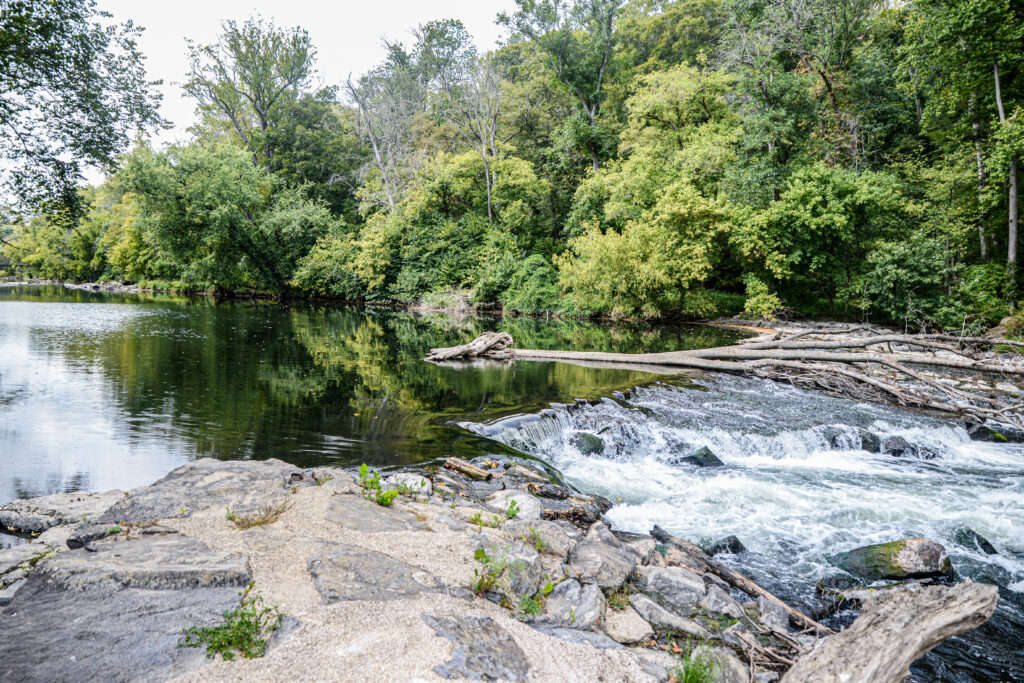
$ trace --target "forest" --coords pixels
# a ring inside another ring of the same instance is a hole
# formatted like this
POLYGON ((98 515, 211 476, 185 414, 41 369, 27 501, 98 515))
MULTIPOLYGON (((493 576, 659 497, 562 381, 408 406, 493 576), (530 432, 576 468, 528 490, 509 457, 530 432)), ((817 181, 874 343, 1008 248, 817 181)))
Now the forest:
POLYGON ((182 46, 191 74, 182 86, 199 114, 186 143, 160 147, 148 141, 163 125, 154 82, 147 80, 135 25, 107 22, 93 0, 11 0, 0 12, 0 168, 6 205, 0 208, 0 268, 19 277, 131 283, 162 290, 443 306, 457 296, 476 306, 519 313, 626 319, 821 316, 895 324, 907 330, 981 332, 1014 312, 1021 293, 1018 263, 1019 164, 1024 155, 1024 5, 1021 0, 918 0, 895 4, 861 0, 516 0, 513 11, 496 16, 507 37, 495 50, 482 54, 459 19, 443 18, 415 27, 410 41, 386 41, 386 58, 369 72, 323 88, 317 74, 317 51, 306 30, 257 16, 224 23, 216 43, 182 46), (108 171, 100 186, 84 184, 82 169, 91 163, 108 171))

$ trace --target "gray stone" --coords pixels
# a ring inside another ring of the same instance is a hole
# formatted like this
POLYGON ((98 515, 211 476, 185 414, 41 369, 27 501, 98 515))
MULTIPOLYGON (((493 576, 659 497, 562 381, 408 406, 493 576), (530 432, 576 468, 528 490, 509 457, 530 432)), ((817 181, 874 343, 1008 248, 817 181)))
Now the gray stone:
POLYGON ((585 432, 580 432, 573 437, 573 445, 584 455, 592 455, 603 454, 605 447, 603 440, 598 436, 585 432))
POLYGON ((432 496, 433 488, 431 481, 427 478, 419 474, 403 472, 399 472, 389 476, 383 480, 382 485, 385 490, 392 489, 398 489, 404 493, 415 496, 432 496))
POLYGON ((618 649, 623 648, 623 645, 600 633, 569 628, 550 626, 537 626, 536 629, 541 632, 564 641, 579 644, 589 645, 597 649, 618 649))
POLYGON ((788 631, 789 623, 789 615, 783 606, 767 599, 763 596, 759 596, 758 601, 758 608, 760 615, 760 621, 765 625, 776 628, 784 632, 788 631))
POLYGON ((539 555, 534 548, 517 541, 503 542, 485 537, 478 546, 499 566, 503 566, 504 570, 498 580, 498 589, 514 596, 532 596, 538 592, 543 576, 543 568, 539 555))
POLYGON ((623 610, 609 610, 606 615, 604 629, 608 636, 619 643, 628 644, 646 642, 653 636, 653 630, 650 624, 645 620, 630 606, 623 610))
POLYGON ((260 461, 223 461, 205 458, 190 462, 174 470, 150 486, 133 491, 119 500, 94 521, 103 524, 140 523, 187 516, 196 510, 211 508, 224 509, 230 507, 233 512, 245 515, 282 502, 290 492, 285 480, 295 470, 294 466, 275 459, 260 461))
POLYGON ((952 564, 944 547, 939 544, 924 538, 914 538, 887 543, 865 546, 831 556, 827 558, 832 564, 852 574, 870 580, 917 578, 924 578, 951 575, 953 571, 952 564))
POLYGON ((3 549, 0 549, 0 581, 3 580, 4 575, 17 569, 23 564, 32 560, 49 551, 49 547, 33 543, 31 544, 22 544, 3 549))
POLYGON ((970 528, 962 527, 954 530, 954 541, 958 544, 973 551, 980 552, 989 555, 998 554, 996 548, 985 538, 970 528))
POLYGON ((715 613, 724 614, 736 619, 739 619, 745 616, 743 609, 737 601, 723 589, 716 585, 712 585, 708 587, 706 595, 699 605, 715 613))
POLYGON ((756 672, 754 675, 754 683, 776 683, 779 679, 779 674, 776 672, 771 671, 767 672, 756 672))
POLYGON ((654 629, 661 631, 671 631, 691 635, 703 639, 711 638, 711 633, 695 621, 677 615, 665 609, 648 597, 639 593, 635 593, 630 596, 630 603, 640 616, 650 623, 654 629))
POLYGON ((7 587, 0 591, 0 607, 10 604, 18 590, 25 584, 27 579, 23 578, 20 578, 7 585, 7 587))
POLYGON ((325 519, 346 528, 369 534, 389 532, 424 530, 428 528, 427 524, 418 520, 409 512, 391 507, 385 507, 356 494, 340 494, 332 497, 325 519))
POLYGON ((716 683, 749 683, 749 668, 730 649, 722 647, 711 648, 703 644, 694 650, 692 656, 699 657, 706 657, 714 663, 716 683))
POLYGON ((422 620, 440 636, 451 640, 454 644, 450 661, 433 669, 439 675, 448 679, 459 678, 520 681, 526 679, 530 666, 525 654, 508 632, 503 629, 490 617, 474 617, 470 616, 446 617, 423 615, 422 620))
POLYGON ((636 560, 632 552, 626 550, 621 542, 610 533, 606 526, 600 523, 595 523, 588 532, 587 537, 573 548, 569 555, 569 567, 570 573, 584 583, 596 583, 604 589, 617 590, 633 570, 636 560))
POLYGON ((872 453, 878 453, 881 449, 881 439, 873 433, 863 429, 858 432, 860 439, 860 446, 862 450, 872 453))
POLYGON ((179 647, 186 628, 212 626, 223 622, 223 613, 235 607, 250 577, 243 557, 212 551, 198 540, 181 537, 155 537, 116 542, 103 540, 94 544, 95 552, 81 550, 65 551, 42 562, 0 614, 4 629, 4 644, 0 646, 0 679, 36 682, 93 680, 116 681, 169 679, 192 670, 206 661, 204 650, 179 647))
POLYGON ((445 586, 438 578, 428 572, 381 553, 356 546, 336 543, 325 544, 319 554, 310 560, 308 567, 316 588, 325 604, 343 601, 373 600, 378 601, 396 600, 410 598, 426 592, 445 592, 445 586))
POLYGON ((486 504, 497 512, 503 517, 508 518, 507 513, 511 504, 514 500, 518 512, 510 519, 523 520, 540 520, 543 510, 543 506, 535 497, 522 490, 511 489, 498 491, 492 494, 485 499, 486 504))
POLYGON ((543 520, 536 520, 532 521, 515 519, 508 522, 502 527, 503 531, 512 537, 519 539, 543 553, 548 553, 566 558, 576 541, 559 523, 543 520))
POLYGON ((568 579, 558 584, 548 596, 545 605, 545 613, 534 618, 533 623, 589 630, 600 626, 604 615, 606 602, 602 591, 594 584, 583 585, 572 579, 568 579))
POLYGON ((99 516, 115 503, 124 497, 122 492, 116 490, 103 493, 61 493, 31 499, 15 500, 0 507, 0 526, 14 532, 23 533, 39 534, 55 526, 80 523, 84 520, 91 520, 99 516))
POLYGON ((636 573, 638 587, 644 592, 655 596, 664 603, 680 611, 687 611, 701 602, 706 594, 706 588, 703 580, 699 575, 678 567, 639 567, 636 573))
POLYGON ((703 468, 714 467, 722 467, 726 464, 718 458, 708 447, 704 446, 695 451, 687 456, 678 459, 678 462, 692 465, 703 468))
POLYGON ((506 476, 531 480, 542 484, 546 484, 550 483, 550 478, 546 475, 538 471, 517 463, 510 466, 506 472, 506 476))
POLYGON ((730 535, 714 542, 707 549, 707 553, 713 556, 719 554, 727 553, 738 554, 746 551, 746 548, 740 540, 734 535, 730 535))

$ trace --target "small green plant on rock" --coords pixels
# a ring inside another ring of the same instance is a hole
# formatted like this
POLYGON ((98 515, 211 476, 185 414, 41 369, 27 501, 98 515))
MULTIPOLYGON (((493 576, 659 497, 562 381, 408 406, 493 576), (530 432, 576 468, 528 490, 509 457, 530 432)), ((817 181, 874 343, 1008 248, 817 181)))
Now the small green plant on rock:
POLYGON ((514 519, 518 515, 520 511, 519 507, 517 503, 514 499, 508 500, 508 504, 505 510, 505 514, 508 519, 514 519))
POLYGON ((290 501, 285 500, 279 504, 266 506, 251 516, 245 517, 237 515, 230 507, 226 508, 226 519, 234 523, 237 529, 244 529, 271 524, 277 521, 283 513, 290 508, 290 501))
POLYGON ((531 527, 528 530, 530 541, 538 553, 546 552, 549 548, 548 544, 543 539, 540 533, 535 528, 531 527))
POLYGON ((499 528, 502 523, 501 519, 498 515, 494 515, 492 520, 487 520, 483 519, 482 513, 478 511, 469 518, 469 522, 480 527, 486 526, 492 528, 499 528))
POLYGON ((378 491, 374 497, 375 502, 379 505, 386 507, 390 507, 395 499, 399 494, 399 490, 395 489, 390 489, 388 490, 378 491))
POLYGON ((627 609, 630 603, 628 593, 624 590, 620 590, 609 595, 607 599, 608 606, 616 610, 621 611, 627 609))
POLYGON ((541 614, 543 610, 543 601, 542 597, 536 596, 524 596, 521 597, 519 605, 519 612, 520 616, 535 616, 541 614))
POLYGON ((254 584, 250 583, 241 596, 241 602, 238 608, 224 613, 224 624, 211 627, 193 627, 187 630, 182 646, 187 647, 196 647, 205 646, 208 657, 212 658, 219 653, 225 661, 233 660, 238 653, 247 659, 261 657, 265 654, 269 638, 280 624, 282 616, 275 608, 264 605, 261 595, 250 596, 254 584))
POLYGON ((358 481, 359 485, 363 490, 364 497, 384 507, 390 507, 395 499, 400 493, 399 489, 382 490, 381 481, 379 472, 370 470, 367 464, 363 463, 360 467, 358 481))
POLYGON ((474 553, 474 559, 483 565, 482 568, 473 570, 475 578, 471 586, 472 590, 478 595, 482 595, 495 589, 500 578, 508 567, 508 563, 491 556, 482 548, 478 548, 474 553))
POLYGON ((718 666, 706 648, 692 649, 688 646, 686 655, 682 662, 678 665, 670 677, 674 683, 715 683, 718 666))

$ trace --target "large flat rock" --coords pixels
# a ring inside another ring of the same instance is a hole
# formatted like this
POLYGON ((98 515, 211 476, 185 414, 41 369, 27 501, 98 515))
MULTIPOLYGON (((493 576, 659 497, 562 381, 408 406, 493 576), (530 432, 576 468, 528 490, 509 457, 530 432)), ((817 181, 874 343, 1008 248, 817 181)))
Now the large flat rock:
POLYGON ((62 493, 29 499, 15 500, 0 507, 0 527, 19 533, 28 534, 39 534, 55 526, 80 523, 84 520, 92 520, 98 517, 115 503, 124 498, 124 494, 118 490, 101 493, 62 493))
POLYGON ((95 542, 93 553, 82 549, 61 553, 40 563, 10 604, 0 612, 4 638, 0 641, 0 680, 35 681, 102 681, 161 680, 192 670, 206 660, 203 650, 178 647, 185 631, 192 626, 212 626, 222 621, 224 612, 237 606, 241 589, 251 580, 243 557, 215 552, 197 540, 176 536, 95 542))
POLYGON ((103 524, 141 523, 186 516, 197 510, 211 508, 231 508, 234 512, 243 514, 281 503, 290 490, 290 475, 299 471, 293 466, 275 459, 260 461, 222 461, 204 458, 179 467, 150 486, 133 491, 107 510, 96 522, 103 524))
POLYGON ((331 543, 325 545, 319 554, 310 560, 309 567, 316 588, 325 604, 341 601, 353 601, 368 600, 379 601, 409 599, 427 592, 445 592, 445 586, 438 578, 426 571, 403 562, 385 554, 348 544, 331 543))
POLYGON ((343 527, 369 533, 375 533, 401 531, 418 531, 428 529, 427 524, 418 520, 410 513, 390 507, 384 507, 355 494, 342 494, 333 497, 326 515, 326 519, 343 527))
POLYGON ((450 661, 433 669, 436 673, 445 678, 459 678, 518 681, 525 680, 530 668, 525 654, 508 632, 502 628, 490 617, 476 617, 472 616, 446 617, 423 615, 423 621, 440 636, 451 640, 454 644, 450 661))

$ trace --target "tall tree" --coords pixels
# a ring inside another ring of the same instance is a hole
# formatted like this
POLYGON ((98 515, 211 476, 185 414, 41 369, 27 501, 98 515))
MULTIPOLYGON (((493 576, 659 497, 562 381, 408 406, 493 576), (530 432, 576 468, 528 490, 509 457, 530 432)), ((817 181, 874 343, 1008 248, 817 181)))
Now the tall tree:
POLYGON ((501 13, 498 18, 499 23, 512 29, 515 34, 533 40, 547 57, 546 62, 561 83, 570 90, 579 103, 587 118, 591 135, 586 143, 591 154, 594 170, 599 169, 600 155, 597 140, 598 118, 606 95, 603 89, 610 69, 616 40, 615 23, 625 0, 575 0, 571 3, 561 0, 516 0, 517 9, 513 14, 501 13))
POLYGON ((111 24, 111 15, 97 9, 95 0, 6 0, 0 4, 0 158, 7 161, 0 169, 0 180, 26 209, 43 202, 61 203, 77 216, 82 208, 77 186, 81 181, 83 165, 110 169, 137 129, 151 129, 159 125, 157 83, 146 79, 144 60, 135 43, 142 30, 131 23, 111 24))
POLYGON ((254 162, 268 170, 272 169, 273 146, 267 143, 268 130, 276 122, 280 110, 298 99, 313 80, 316 53, 307 32, 298 26, 290 29, 279 28, 272 22, 256 17, 241 23, 226 20, 217 44, 199 46, 189 43, 190 74, 184 87, 186 93, 197 100, 201 110, 226 117, 253 157, 254 162))

